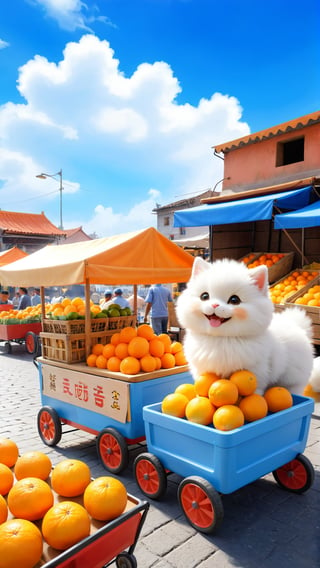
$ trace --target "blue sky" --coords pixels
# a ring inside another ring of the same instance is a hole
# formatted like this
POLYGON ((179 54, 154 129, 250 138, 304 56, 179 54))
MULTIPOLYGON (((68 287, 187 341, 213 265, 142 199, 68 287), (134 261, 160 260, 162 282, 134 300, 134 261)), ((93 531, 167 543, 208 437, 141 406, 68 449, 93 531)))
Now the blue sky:
POLYGON ((213 146, 319 110, 320 76, 320 7, 317 0, 148 0, 11 0, 0 2, 0 206, 3 210, 45 214, 57 227, 60 222, 59 177, 42 180, 35 177, 42 172, 53 174, 63 169, 63 228, 82 227, 88 233, 101 237, 157 225, 153 210, 157 203, 162 205, 211 188, 223 177, 223 162, 213 156, 213 146))

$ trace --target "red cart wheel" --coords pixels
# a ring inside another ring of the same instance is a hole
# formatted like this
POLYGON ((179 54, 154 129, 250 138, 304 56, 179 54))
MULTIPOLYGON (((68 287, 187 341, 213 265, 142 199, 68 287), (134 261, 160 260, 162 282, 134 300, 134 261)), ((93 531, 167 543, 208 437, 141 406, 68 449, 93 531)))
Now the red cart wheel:
POLYGON ((159 499, 165 494, 167 487, 167 476, 164 468, 158 458, 150 453, 147 452, 139 454, 135 459, 134 464, 134 473, 137 484, 144 495, 152 499, 159 499))
POLYGON ((30 331, 28 331, 25 336, 25 346, 28 353, 31 354, 37 353, 38 349, 38 337, 34 332, 30 331))
POLYGON ((314 481, 314 469, 309 459, 300 453, 296 458, 288 463, 272 472, 277 483, 283 488, 294 493, 303 493, 311 487, 314 481))
POLYGON ((129 457, 127 444, 123 436, 116 430, 112 428, 105 428, 99 433, 96 441, 98 454, 102 463, 103 467, 113 474, 117 474, 119 473, 128 466, 129 457))
POLYGON ((48 406, 45 406, 40 409, 37 419, 38 431, 40 437, 45 444, 49 446, 54 446, 60 442, 62 434, 62 428, 60 420, 58 415, 56 411, 52 408, 48 406))
POLYGON ((137 568, 137 561, 135 557, 131 554, 127 552, 121 552, 116 558, 116 567, 119 568, 137 568))
POLYGON ((185 515, 190 524, 198 531, 206 534, 211 533, 220 526, 224 516, 223 504, 219 494, 207 480, 197 476, 190 476, 182 481, 178 488, 178 499, 185 515))

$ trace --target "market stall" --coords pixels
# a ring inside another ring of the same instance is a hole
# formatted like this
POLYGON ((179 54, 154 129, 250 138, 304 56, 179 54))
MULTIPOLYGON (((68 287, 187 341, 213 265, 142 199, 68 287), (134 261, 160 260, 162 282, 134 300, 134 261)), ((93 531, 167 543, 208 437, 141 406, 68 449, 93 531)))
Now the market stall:
POLYGON ((41 357, 37 359, 43 407, 38 416, 39 433, 45 443, 52 445, 57 444, 61 436, 61 424, 70 424, 98 435, 98 452, 105 467, 115 473, 124 468, 127 462, 127 444, 144 438, 144 427, 142 417, 142 408, 144 404, 158 401, 181 382, 192 381, 185 364, 170 371, 162 370, 133 376, 96 370, 97 374, 85 364, 86 357, 90 352, 92 343, 99 337, 106 342, 106 333, 110 337, 110 331, 92 331, 92 324, 101 320, 92 320, 90 310, 90 284, 118 285, 122 283, 134 286, 135 292, 138 284, 185 282, 189 280, 194 258, 153 228, 101 239, 66 245, 47 246, 26 258, 0 270, 0 280, 7 284, 23 286, 41 285, 43 324, 46 323, 43 287, 85 284, 85 320, 59 323, 70 324, 67 333, 53 334, 52 341, 65 343, 78 352, 82 349, 83 357, 72 364, 60 360, 55 354, 59 347, 52 349, 52 357, 41 357), (84 333, 79 333, 78 324, 84 326, 84 333), (71 325, 75 326, 75 333, 70 332, 71 325))

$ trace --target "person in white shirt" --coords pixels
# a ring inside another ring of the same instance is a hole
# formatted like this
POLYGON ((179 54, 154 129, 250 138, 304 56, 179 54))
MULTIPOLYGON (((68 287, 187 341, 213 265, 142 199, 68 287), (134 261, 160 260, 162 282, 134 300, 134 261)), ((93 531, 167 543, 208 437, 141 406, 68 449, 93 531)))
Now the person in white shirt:
POLYGON ((111 300, 112 298, 112 294, 111 290, 106 290, 104 296, 105 296, 105 300, 101 303, 101 310, 107 309, 112 302, 111 300))
POLYGON ((110 303, 118 304, 122 309, 130 306, 129 301, 122 297, 123 292, 121 288, 118 288, 114 290, 114 298, 112 298, 112 302, 110 303))

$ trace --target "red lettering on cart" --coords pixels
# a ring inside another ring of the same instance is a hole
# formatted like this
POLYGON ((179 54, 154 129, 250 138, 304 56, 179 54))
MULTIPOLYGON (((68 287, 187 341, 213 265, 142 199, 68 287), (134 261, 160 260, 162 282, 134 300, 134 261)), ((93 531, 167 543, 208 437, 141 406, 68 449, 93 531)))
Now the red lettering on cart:
POLYGON ((94 397, 95 405, 101 408, 104 406, 104 401, 105 397, 103 393, 103 387, 101 386, 96 386, 94 389, 94 397))
POLYGON ((80 382, 75 384, 75 396, 76 398, 85 402, 88 402, 89 398, 89 395, 88 386, 80 381, 80 382))
POLYGON ((70 387, 70 382, 68 378, 63 378, 63 393, 68 395, 73 396, 73 394, 70 387))

